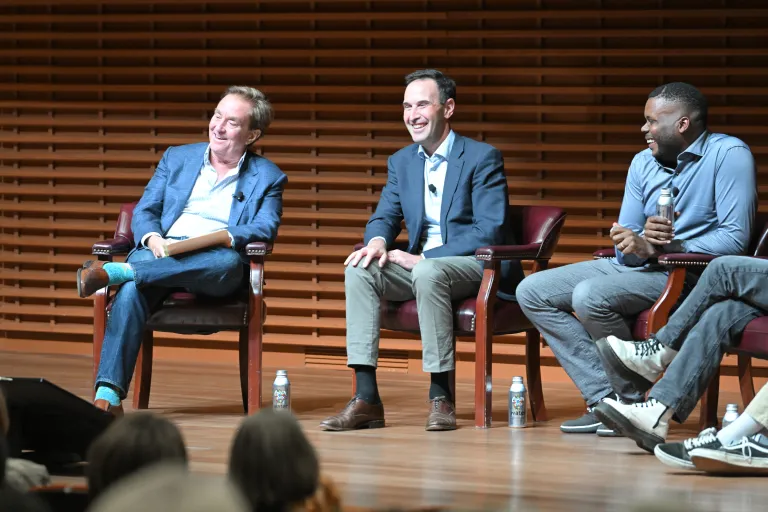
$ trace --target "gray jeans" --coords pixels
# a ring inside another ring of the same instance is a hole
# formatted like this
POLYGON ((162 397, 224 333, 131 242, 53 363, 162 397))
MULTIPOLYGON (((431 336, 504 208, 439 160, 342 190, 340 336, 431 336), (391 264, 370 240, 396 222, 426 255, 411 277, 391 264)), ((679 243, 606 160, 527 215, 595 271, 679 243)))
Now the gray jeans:
POLYGON ((735 256, 725 256, 715 259, 705 270, 690 294, 670 318, 668 324, 655 335, 659 341, 679 351, 661 379, 654 385, 649 396, 674 409, 676 419, 682 422, 689 416, 721 362, 725 348, 734 344, 748 323, 768 311, 768 261, 754 258, 735 256))
MULTIPOLYGON (((562 367, 577 386, 587 404, 591 406, 614 391, 603 367, 593 341, 612 334, 622 339, 632 339, 631 318, 653 305, 660 295, 667 281, 667 274, 660 268, 627 267, 619 264, 613 259, 601 259, 573 264, 532 274, 522 281, 516 292, 517 299, 527 317, 543 335, 562 367)), ((643 398, 639 395, 623 397, 635 401, 643 398)))
POLYGON ((469 297, 477 294, 482 278, 482 265, 472 256, 422 259, 411 271, 389 262, 382 269, 375 260, 367 268, 347 266, 345 272, 345 283, 348 365, 377 366, 380 332, 380 307, 381 299, 398 302, 416 299, 423 354, 423 371, 433 373, 443 372, 455 369, 452 301, 469 297))

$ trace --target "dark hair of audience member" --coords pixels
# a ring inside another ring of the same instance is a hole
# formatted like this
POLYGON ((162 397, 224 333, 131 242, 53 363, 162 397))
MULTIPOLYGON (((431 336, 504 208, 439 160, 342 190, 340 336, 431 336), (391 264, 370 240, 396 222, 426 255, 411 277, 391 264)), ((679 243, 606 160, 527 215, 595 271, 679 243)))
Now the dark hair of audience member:
POLYGON ((99 437, 95 440, 88 450, 86 475, 91 499, 96 497, 112 484, 124 477, 156 462, 179 462, 186 468, 188 461, 186 447, 179 429, 170 421, 160 416, 145 411, 127 415, 117 420, 99 437))
POLYGON ((315 494, 319 480, 319 464, 315 451, 295 418, 288 412, 264 409, 243 421, 234 439, 231 449, 229 468, 229 475, 232 480, 243 492, 249 501, 251 510, 261 512, 282 512, 301 505, 315 494))
POLYGON ((0 511, 17 512, 50 512, 50 508, 39 498, 32 494, 23 493, 15 489, 8 486, 4 486, 0 488, 0 511))
POLYGON ((0 389, 0 434, 6 436, 8 432, 10 424, 9 415, 6 402, 4 395, 0 389))

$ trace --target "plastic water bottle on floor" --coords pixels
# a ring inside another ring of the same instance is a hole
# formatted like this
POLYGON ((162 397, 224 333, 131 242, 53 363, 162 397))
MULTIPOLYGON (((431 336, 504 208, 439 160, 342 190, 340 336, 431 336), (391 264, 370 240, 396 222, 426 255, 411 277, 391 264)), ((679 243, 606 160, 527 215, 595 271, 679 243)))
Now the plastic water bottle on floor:
POLYGON ((726 408, 726 412, 723 418, 722 423, 722 428, 724 428, 730 424, 734 421, 739 417, 738 405, 733 403, 731 404, 727 404, 726 408))
POLYGON ((526 426, 527 407, 526 400, 526 390, 523 382, 523 378, 519 376, 514 376, 509 392, 508 414, 508 426, 514 428, 522 428, 526 426))
POLYGON ((286 410, 290 411, 290 403, 291 399, 290 386, 286 370, 278 370, 276 376, 273 386, 272 404, 274 410, 286 410))

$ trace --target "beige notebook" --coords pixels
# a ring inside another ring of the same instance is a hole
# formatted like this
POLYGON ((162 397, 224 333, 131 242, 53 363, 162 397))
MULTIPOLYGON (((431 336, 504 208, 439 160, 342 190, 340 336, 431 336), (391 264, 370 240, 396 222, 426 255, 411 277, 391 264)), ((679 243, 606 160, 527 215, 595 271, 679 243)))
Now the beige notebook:
POLYGON ((172 256, 209 247, 216 246, 231 247, 231 241, 228 233, 225 229, 208 234, 177 241, 173 241, 165 245, 165 256, 172 256))

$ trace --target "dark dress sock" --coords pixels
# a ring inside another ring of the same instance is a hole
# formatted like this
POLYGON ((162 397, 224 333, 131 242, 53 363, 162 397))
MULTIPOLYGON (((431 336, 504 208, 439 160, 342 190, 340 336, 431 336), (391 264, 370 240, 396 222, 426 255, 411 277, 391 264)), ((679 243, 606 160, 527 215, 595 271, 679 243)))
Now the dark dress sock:
POLYGON ((442 396, 445 398, 453 403, 453 398, 450 389, 450 372, 430 373, 431 380, 429 392, 429 400, 442 396))
POLYGON ((371 366, 359 365, 354 365, 351 367, 355 370, 356 388, 356 394, 367 403, 372 404, 377 404, 381 402, 378 391, 376 376, 376 368, 371 366))

